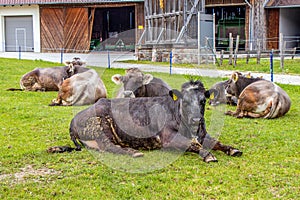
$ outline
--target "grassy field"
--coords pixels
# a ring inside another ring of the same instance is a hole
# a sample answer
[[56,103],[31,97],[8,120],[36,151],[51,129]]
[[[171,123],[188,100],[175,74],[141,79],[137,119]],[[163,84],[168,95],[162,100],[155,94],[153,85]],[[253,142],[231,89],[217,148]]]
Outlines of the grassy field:
[[[204,163],[197,154],[188,153],[180,154],[159,151],[145,152],[145,157],[133,159],[122,156],[101,154],[84,149],[80,152],[57,154],[47,154],[47,147],[58,145],[73,145],[69,138],[68,130],[70,121],[78,111],[82,110],[87,106],[75,107],[48,107],[49,102],[56,97],[56,92],[18,92],[6,91],[7,88],[19,87],[19,80],[22,75],[36,67],[45,67],[56,66],[60,64],[50,62],[8,59],[0,59],[0,118],[0,199],[169,199],[299,199],[300,193],[300,134],[299,127],[300,115],[299,98],[300,86],[280,85],[290,95],[292,102],[291,110],[284,117],[272,120],[258,119],[237,119],[222,115],[215,118],[215,109],[207,105],[206,114],[207,129],[212,130],[212,124],[219,123],[220,139],[224,144],[231,144],[243,151],[242,157],[230,157],[220,152],[212,152],[219,159],[218,163]],[[109,78],[115,73],[124,74],[124,70],[97,68],[98,73],[102,78],[108,90],[109,97],[113,96],[117,88]],[[162,78],[174,88],[178,88],[186,80],[186,76],[151,73],[156,76]],[[207,88],[221,79],[198,77],[203,81]],[[234,106],[224,108],[234,110]]]
[[[223,64],[219,66],[217,64],[215,65],[209,65],[201,64],[203,65],[191,64],[172,64],[172,66],[176,67],[193,68],[197,67],[198,68],[209,68],[221,70],[225,70],[236,71],[234,70],[247,72],[248,71],[253,72],[257,72],[270,73],[270,59],[268,58],[262,58],[259,65],[258,63],[257,65],[257,59],[253,58],[249,58],[249,63],[247,64],[245,58],[240,58],[237,60],[237,64],[236,66],[230,65],[228,63],[228,59],[224,59]],[[273,65],[273,72],[275,73],[286,74],[300,74],[300,70],[299,66],[300,64],[300,59],[285,59],[284,62],[284,66],[283,70],[280,66],[280,60],[274,58]],[[135,61],[129,60],[131,61],[125,61],[123,62],[132,63],[139,63],[155,65],[160,66],[164,66],[166,67],[170,65],[169,63],[165,62],[159,62],[155,63],[150,61]]]

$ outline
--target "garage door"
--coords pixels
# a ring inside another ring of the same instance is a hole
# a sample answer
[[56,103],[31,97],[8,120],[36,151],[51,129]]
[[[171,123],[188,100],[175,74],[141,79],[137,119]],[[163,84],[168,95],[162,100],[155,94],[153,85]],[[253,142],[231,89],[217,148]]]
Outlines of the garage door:
[[24,52],[30,52],[34,51],[33,40],[33,23],[32,16],[8,16],[6,17],[5,18],[5,50],[9,52],[12,52],[19,51],[19,49]]

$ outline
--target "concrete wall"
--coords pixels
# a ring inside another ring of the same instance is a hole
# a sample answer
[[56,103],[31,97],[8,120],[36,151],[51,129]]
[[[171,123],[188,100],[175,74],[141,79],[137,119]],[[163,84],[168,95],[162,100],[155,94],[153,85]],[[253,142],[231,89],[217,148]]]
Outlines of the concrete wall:
[[40,22],[39,7],[36,5],[26,6],[28,5],[25,5],[21,6],[5,6],[0,7],[0,51],[5,51],[5,19],[4,21],[5,16],[22,16],[26,15],[28,16],[32,16],[33,20],[33,28],[34,48],[34,52],[40,52]]

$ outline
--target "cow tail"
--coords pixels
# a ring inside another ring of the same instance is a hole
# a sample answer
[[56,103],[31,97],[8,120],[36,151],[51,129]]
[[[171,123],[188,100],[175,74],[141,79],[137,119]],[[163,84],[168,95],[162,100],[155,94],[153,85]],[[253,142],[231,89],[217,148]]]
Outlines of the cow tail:
[[5,90],[9,91],[23,91],[23,89],[17,88],[9,88]]
[[71,152],[77,149],[69,146],[55,146],[53,147],[49,147],[47,150],[48,153],[58,153]]
[[279,112],[279,110],[281,107],[281,102],[279,100],[279,94],[278,94],[273,98],[272,102],[272,106],[271,104],[270,112],[263,118],[276,118]]

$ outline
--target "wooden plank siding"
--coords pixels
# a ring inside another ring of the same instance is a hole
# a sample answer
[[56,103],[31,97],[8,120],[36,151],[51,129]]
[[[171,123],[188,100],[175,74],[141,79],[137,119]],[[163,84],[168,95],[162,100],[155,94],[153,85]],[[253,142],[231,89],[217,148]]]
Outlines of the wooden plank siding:
[[278,36],[279,38],[279,9],[267,9],[267,13],[266,17],[267,23],[267,38],[269,38],[268,42],[267,43],[267,49],[278,49],[279,47]]
[[65,52],[83,51],[89,51],[91,33],[90,28],[88,17],[88,8],[48,8],[42,7],[40,11],[41,15],[41,46],[42,52],[59,52],[61,48],[65,48]]
[[64,47],[66,52],[81,51],[86,52],[84,51],[89,51],[91,34],[90,36],[89,31],[89,27],[88,12],[88,8],[67,8],[65,14],[64,38]]
[[60,8],[42,8],[44,9],[40,9],[40,19],[41,39],[41,48],[42,52],[52,52],[53,50],[54,49],[59,48],[63,48],[64,46],[64,28],[63,30],[64,22],[63,18],[64,14],[64,10]]

